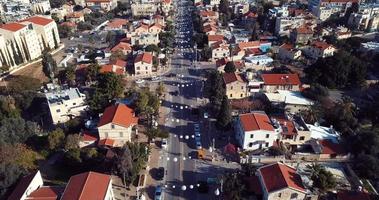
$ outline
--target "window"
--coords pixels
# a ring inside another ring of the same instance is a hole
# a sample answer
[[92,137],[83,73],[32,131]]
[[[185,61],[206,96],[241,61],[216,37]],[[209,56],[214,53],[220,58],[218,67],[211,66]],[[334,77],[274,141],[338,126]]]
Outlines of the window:
[[77,105],[75,104],[77,103],[73,103],[73,106]]
[[230,89],[233,90],[233,86],[231,86]]
[[252,134],[251,133],[250,138],[254,138],[254,135]]
[[279,199],[282,195],[280,192],[278,195]]
[[119,135],[119,137],[123,137],[123,132],[120,132]]
[[243,94],[241,94],[240,97],[243,97]]
[[232,94],[230,94],[230,97],[232,97]]
[[266,144],[265,142],[265,147],[268,147],[269,145],[268,141]]
[[269,138],[269,134],[266,134],[266,138]]
[[241,89],[244,89],[244,86],[241,86]]
[[115,125],[112,124],[111,127],[113,129],[115,129]]
[[297,193],[292,193],[290,199],[295,199],[299,196],[298,195]]
[[57,114],[58,113],[62,111],[59,109],[56,110]]
[[253,145],[253,143],[249,143],[249,147],[252,147]]
[[300,140],[304,140],[305,138],[306,137],[302,136],[298,139]]

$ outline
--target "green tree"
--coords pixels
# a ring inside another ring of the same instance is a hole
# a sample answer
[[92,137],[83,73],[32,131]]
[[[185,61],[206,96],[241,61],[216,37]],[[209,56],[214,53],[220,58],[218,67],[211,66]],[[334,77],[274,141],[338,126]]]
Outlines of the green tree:
[[92,30],[93,27],[90,23],[86,22],[79,22],[77,26],[77,29],[80,31]]
[[64,81],[68,83],[69,85],[73,85],[75,84],[76,74],[76,66],[71,64],[68,64],[68,65],[65,69],[63,73],[63,77]]
[[161,50],[160,49],[157,45],[151,44],[152,45],[148,45],[145,47],[145,51],[150,52],[160,53]]
[[54,150],[62,146],[63,143],[65,138],[65,135],[62,129],[58,128],[59,129],[56,129],[50,133],[49,134],[47,139],[48,141],[48,146],[50,150]]
[[165,90],[164,84],[161,82],[160,82],[157,87],[156,89],[156,93],[160,96],[162,96],[164,94]]
[[242,170],[244,173],[244,175],[248,177],[255,176],[255,174],[258,168],[259,167],[251,163],[245,163],[247,164],[242,164]]
[[269,155],[273,156],[277,156],[284,155],[284,154],[283,150],[278,147],[274,146],[273,146],[269,148],[268,151]]
[[360,175],[360,177],[368,179],[378,179],[379,177],[379,159],[375,156],[362,154],[358,156],[354,163],[354,168],[356,172]]
[[65,140],[64,149],[67,150],[71,150],[79,148],[80,137],[79,134],[70,134],[66,136]]
[[321,100],[321,99],[329,96],[329,92],[328,88],[321,85],[317,83],[313,84],[308,88],[305,88],[302,92],[302,94],[303,96],[313,100],[317,100],[317,101]]
[[312,171],[311,178],[312,182],[313,180],[313,187],[315,187],[319,189],[320,191],[324,192],[334,189],[336,186],[336,180],[332,173],[328,171],[322,166],[318,164],[313,164],[306,167]]
[[148,139],[148,143],[149,143],[155,139],[156,138],[168,138],[169,136],[169,135],[168,131],[167,131],[163,129],[155,128],[151,128],[147,130],[145,134],[146,135]]
[[119,59],[124,60],[126,60],[126,56],[124,54],[121,50],[118,50],[114,52],[113,51],[110,57],[110,61],[115,61]]
[[202,59],[202,60],[207,61],[212,57],[212,49],[208,46],[204,46],[204,48],[202,50],[200,54]]
[[82,163],[81,153],[79,148],[75,148],[71,149],[66,152],[65,153],[63,159],[64,166],[65,165],[72,167],[80,167]]
[[101,67],[96,63],[92,63],[94,64],[91,64],[87,67],[86,72],[86,81],[92,82],[92,81],[96,80],[96,79],[100,72]]
[[218,114],[221,107],[222,101],[226,92],[225,93],[224,83],[222,75],[215,70],[213,70],[207,74],[207,79],[205,84],[204,85],[205,96],[208,97],[213,109],[213,111]]
[[58,25],[58,32],[60,37],[63,38],[67,38],[72,36],[72,28],[70,26],[64,25]]
[[2,96],[1,94],[0,99],[0,120],[1,120],[5,118],[16,118],[21,117],[21,113],[20,109],[17,108],[16,105],[15,99],[11,96]]
[[58,70],[57,64],[56,62],[50,53],[46,51],[44,51],[42,55],[42,69],[45,75],[51,79],[53,79],[55,74],[57,74]]
[[242,200],[243,198],[243,193],[245,189],[245,185],[242,182],[242,178],[237,174],[239,173],[227,173],[223,178],[223,192],[228,198],[229,199],[238,200]]
[[217,119],[217,125],[223,128],[225,128],[229,127],[230,123],[231,123],[232,119],[229,102],[227,97],[225,96],[224,95],[221,106]]
[[351,152],[355,155],[365,154],[370,155],[378,155],[379,151],[379,134],[377,130],[377,129],[373,130],[359,132],[354,135],[348,139],[348,140],[351,145],[349,145]]
[[232,73],[236,72],[236,68],[233,62],[229,61],[230,62],[227,62],[224,69],[225,73]]
[[31,136],[40,134],[40,130],[38,126],[35,122],[25,121],[24,119],[20,118],[4,118],[0,123],[0,144],[9,143],[7,144],[23,143]]

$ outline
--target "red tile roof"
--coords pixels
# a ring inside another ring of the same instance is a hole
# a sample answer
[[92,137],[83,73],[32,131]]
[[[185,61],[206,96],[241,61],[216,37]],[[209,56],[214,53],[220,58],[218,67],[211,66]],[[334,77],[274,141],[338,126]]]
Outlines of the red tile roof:
[[282,163],[278,163],[270,165],[264,166],[259,169],[258,170],[262,177],[264,185],[262,186],[269,192],[271,192],[286,188],[291,188],[301,192],[305,192],[305,188],[303,184],[300,176],[296,171],[295,169],[286,165]]
[[226,64],[228,61],[228,59],[226,58],[220,58],[222,59],[218,59],[216,62],[216,66],[219,67],[226,65]]
[[43,186],[39,188],[31,193],[26,199],[27,200],[57,200],[61,193],[63,192],[64,188],[60,187],[48,186]]
[[86,0],[86,2],[89,2],[98,3],[96,2],[101,3],[111,3],[111,0]]
[[79,12],[71,12],[73,13],[69,13],[69,14],[65,16],[68,18],[80,18],[84,16],[83,13]]
[[264,82],[264,84],[269,85],[300,85],[301,83],[298,74],[262,74],[261,76]]
[[4,24],[0,25],[0,28],[3,29],[10,31],[15,32],[25,27],[26,25],[21,24],[17,23],[6,23],[8,24]]
[[284,135],[295,135],[297,134],[297,130],[295,128],[294,122],[283,118],[276,118],[274,119],[278,120],[282,128],[282,130],[281,134]]
[[121,66],[113,64],[109,64],[105,65],[102,65],[100,69],[100,73],[110,73],[110,72],[120,75],[124,75],[125,73],[125,66]]
[[242,50],[250,48],[259,48],[261,43],[260,41],[251,41],[249,42],[240,42],[238,45],[239,49]]
[[132,49],[131,45],[129,43],[123,42],[121,42],[119,43],[112,48],[111,51],[114,52],[119,50],[124,51],[131,51]]
[[128,20],[126,19],[116,18],[114,19],[107,24],[107,27],[116,28],[118,28],[127,24],[128,22]]
[[109,175],[93,172],[85,172],[87,173],[82,173],[71,177],[62,196],[61,200],[100,200],[104,199],[107,193],[108,187],[111,181],[111,177]]
[[208,35],[208,41],[221,41],[225,38],[224,37],[223,35]]
[[55,22],[54,21],[53,19],[39,16],[35,16],[28,18],[25,20],[22,21],[27,21],[32,23],[40,25],[45,26],[51,23],[51,22]]
[[353,191],[343,190],[339,190],[337,193],[337,200],[371,200],[370,196],[367,192],[361,191]]
[[235,73],[224,73],[223,76],[224,83],[227,84],[238,81],[239,82],[245,82],[239,74]]
[[311,43],[311,46],[315,48],[317,48],[323,50],[324,50],[330,47],[334,47],[332,45],[322,41],[315,41]]
[[94,134],[90,133],[86,131],[83,131],[81,136],[81,140],[84,141],[94,141],[98,140],[98,136]]
[[145,63],[152,64],[153,58],[152,54],[150,53],[145,52],[143,53],[136,56],[138,57],[136,57],[134,62],[136,63],[141,62],[141,61]]
[[134,111],[126,105],[124,104],[116,104],[118,105],[113,105],[106,108],[98,124],[98,127],[111,123],[121,126],[125,127],[129,127],[138,123],[138,118],[134,116]]
[[115,142],[113,139],[103,139],[98,142],[98,146],[106,146],[113,147]]
[[285,43],[283,44],[279,47],[287,50],[288,51],[292,51],[290,50],[294,49],[294,45],[293,44]]
[[119,59],[116,60],[111,62],[111,64],[124,68],[126,67],[127,63],[126,61]]
[[16,187],[12,192],[10,196],[9,195],[8,200],[17,200],[21,199],[22,195],[26,192],[26,190],[29,186],[33,179],[36,175],[39,172],[37,171],[23,177],[19,182]]
[[302,27],[298,27],[296,30],[297,33],[300,34],[313,34],[313,30],[308,27],[304,26],[300,26]]
[[171,2],[171,0],[163,0],[162,2],[166,4],[170,4]]
[[273,127],[271,122],[268,116],[263,112],[255,112],[251,113],[241,114],[239,117],[244,130],[245,131],[254,131],[259,130],[274,131],[274,127]]
[[341,144],[337,143],[335,143],[331,140],[326,139],[324,140],[319,140],[319,142],[322,148],[322,150],[321,154],[333,154],[342,155],[346,154],[346,152],[344,148]]

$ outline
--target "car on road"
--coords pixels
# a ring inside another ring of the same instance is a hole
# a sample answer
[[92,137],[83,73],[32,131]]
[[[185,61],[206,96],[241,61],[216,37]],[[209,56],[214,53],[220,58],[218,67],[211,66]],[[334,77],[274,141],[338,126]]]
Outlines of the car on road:
[[168,144],[167,141],[167,139],[162,139],[161,143],[161,147],[166,149]]
[[203,114],[205,119],[207,119],[209,116],[207,112],[203,112],[205,113]]
[[200,125],[197,123],[195,123],[194,126],[194,130],[196,131],[200,131]]
[[154,200],[162,200],[163,199],[162,196],[162,187],[161,186],[157,186],[155,191],[155,195]]
[[201,136],[201,135],[200,131],[195,131],[195,137],[200,138]]
[[196,139],[196,149],[202,149],[202,148],[201,144],[200,139]]
[[143,79],[139,79],[135,81],[137,84],[141,84],[145,82]]
[[161,77],[153,76],[151,79],[151,81],[157,81],[161,80]]

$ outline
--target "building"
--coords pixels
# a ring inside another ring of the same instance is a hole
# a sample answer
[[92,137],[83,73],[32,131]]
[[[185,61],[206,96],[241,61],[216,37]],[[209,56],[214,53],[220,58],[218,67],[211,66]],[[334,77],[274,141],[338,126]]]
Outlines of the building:
[[103,10],[108,12],[109,11],[117,7],[117,1],[115,0],[85,0],[86,6],[89,7],[94,10]]
[[125,42],[120,42],[112,48],[111,49],[112,54],[114,52],[120,51],[124,54],[122,55],[127,55],[132,52],[132,48],[130,44]]
[[250,67],[254,68],[254,66],[266,66],[270,65],[273,61],[274,60],[270,57],[266,55],[262,55],[250,56],[252,55],[244,57],[244,59],[245,63],[248,68]]
[[43,186],[43,180],[40,171],[37,171],[35,172],[23,177],[19,182],[8,198],[8,200],[26,200],[28,196],[42,186]]
[[279,90],[278,89],[276,93],[265,93],[265,95],[270,102],[274,106],[282,109],[289,113],[297,113],[303,110],[307,110],[313,105],[312,101],[302,96],[301,92],[295,91]]
[[145,46],[150,45],[158,45],[160,41],[159,38],[159,34],[155,34],[146,32],[142,33],[137,34],[133,33],[130,35],[131,41],[131,45],[141,45]]
[[67,184],[67,185],[60,200],[75,200],[73,199],[82,200],[90,199],[97,200],[110,200],[114,199],[114,195],[112,189],[112,180],[110,175],[108,175],[90,171],[72,176]]
[[260,112],[255,112],[243,114],[240,114],[237,118],[234,124],[234,128],[236,133],[236,137],[237,141],[241,147],[245,150],[254,150],[266,148],[273,146],[275,141],[278,139],[278,133],[274,128],[269,118],[265,112]]
[[210,0],[210,4],[212,7],[217,6],[220,4],[220,0]]
[[100,141],[106,139],[114,141],[114,146],[123,146],[127,142],[131,142],[132,138],[132,130],[133,126],[137,125],[138,119],[135,115],[133,110],[124,104],[116,104],[118,105],[113,105],[106,108],[97,126],[98,127],[99,139]]
[[286,43],[280,46],[279,49],[278,55],[279,59],[286,61],[291,61],[299,59],[301,55],[301,50],[297,49],[294,45]]
[[290,16],[286,17],[277,17],[275,21],[275,29],[274,33],[279,36],[289,36],[292,29],[293,30],[294,29],[309,24],[310,28],[314,28],[316,24],[317,21],[313,15],[307,14],[305,15],[301,14],[293,17]]
[[134,61],[134,74],[137,75],[152,75],[153,61],[153,56],[151,53],[145,52],[137,55]]
[[247,83],[239,74],[233,73],[224,73],[223,76],[223,78],[226,90],[226,95],[228,98],[229,99],[239,99],[248,97],[247,87]]
[[36,1],[32,1],[31,4],[31,9],[33,13],[38,14],[44,14],[49,11],[51,10],[50,2],[47,0],[38,0]]
[[355,30],[359,30],[363,31],[372,32],[379,30],[379,4],[359,4],[359,9],[357,13],[352,13],[348,19],[348,23],[349,27]]
[[222,35],[210,35],[206,36],[208,37],[208,46],[210,46],[215,43],[218,42],[223,42],[224,40],[224,36]]
[[87,108],[85,101],[86,96],[80,92],[78,88],[68,88],[70,89],[58,90],[60,89],[55,90],[45,93],[53,124],[63,123],[69,120],[74,117],[79,116],[84,113]]
[[109,21],[106,25],[104,29],[104,30],[109,31],[116,31],[125,29],[128,27],[126,27],[129,22],[127,19],[116,18],[112,19],[110,22]]
[[306,125],[304,121],[301,117],[295,116],[291,118],[289,117],[272,117],[271,120],[273,123],[274,128],[279,131],[278,139],[280,143],[286,145],[288,149],[289,148],[293,147],[295,150],[298,145],[301,145],[311,140],[311,132]]
[[261,77],[263,81],[263,88],[262,86],[263,91],[270,93],[277,92],[278,90],[299,91],[301,87],[301,83],[298,74],[262,74]]
[[216,42],[211,45],[212,53],[212,61],[215,61],[222,58],[226,58],[229,57],[230,54],[229,49],[229,45],[222,42]]
[[132,3],[131,6],[132,15],[135,16],[152,16],[157,13],[158,9],[158,5],[150,3]]
[[86,21],[84,19],[84,14],[81,12],[73,12],[66,15],[66,20],[70,22],[77,23]]
[[118,75],[125,75],[127,63],[126,61],[119,59],[116,60],[108,64],[104,65],[102,65],[100,69],[100,73],[114,73]]
[[294,43],[306,44],[310,41],[312,40],[313,36],[313,30],[308,27],[304,26],[302,26],[297,28],[296,28],[291,31],[290,36],[290,40]]
[[304,49],[303,53],[307,56],[313,59],[323,58],[333,56],[336,51],[336,49],[334,46],[323,41],[313,41],[310,45],[305,48]]
[[19,22],[14,22],[0,25],[0,55],[1,65],[10,67],[9,71],[16,68],[20,65],[38,58],[42,55],[42,51],[48,48],[53,49],[59,46],[60,41],[56,24],[52,19],[44,17],[39,16],[35,16],[23,20]]
[[355,0],[308,0],[308,8],[312,13],[313,15],[317,17],[322,21],[324,21],[333,15],[340,17],[344,16],[348,8],[350,8],[353,4],[354,3],[359,3],[359,1]]
[[173,4],[172,0],[162,0],[161,5],[161,9],[164,13],[166,16],[170,13],[169,12],[173,10]]
[[262,167],[257,170],[258,177],[263,191],[263,200],[294,200],[301,199],[301,200],[305,199],[307,192],[305,187],[303,184],[301,177],[294,168],[282,163],[274,163],[276,164],[267,165]]

